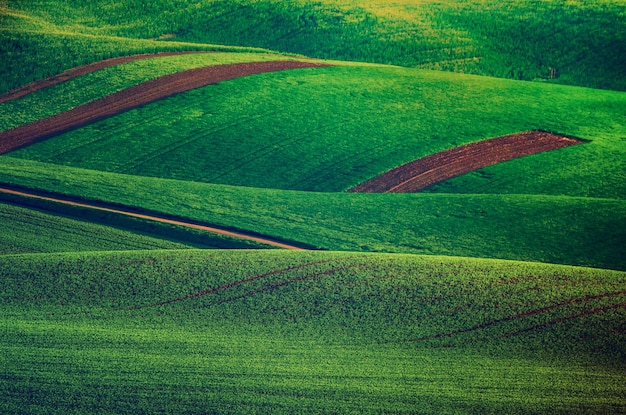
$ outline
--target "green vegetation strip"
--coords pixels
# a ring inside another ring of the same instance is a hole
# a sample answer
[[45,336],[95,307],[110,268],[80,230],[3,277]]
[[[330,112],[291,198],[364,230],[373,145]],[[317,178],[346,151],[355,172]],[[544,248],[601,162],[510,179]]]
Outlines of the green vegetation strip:
[[[9,413],[200,413],[316,414],[349,413],[373,414],[512,413],[596,414],[625,412],[626,404],[623,393],[625,350],[623,296],[604,294],[625,291],[626,276],[623,272],[519,262],[428,256],[323,252],[181,250],[0,256],[0,410]],[[414,343],[406,340],[468,329],[489,322],[498,322],[475,330]]]
[[626,242],[626,201],[618,199],[531,195],[388,194],[324,193],[286,191],[217,185],[107,173],[29,161],[1,156],[0,182],[80,198],[84,201],[119,204],[222,227],[260,234],[330,250],[405,252],[529,260],[617,269],[626,269],[623,247]]
[[0,202],[0,220],[2,227],[0,234],[0,254],[8,254],[46,252],[62,252],[155,249],[179,249],[192,247],[192,245],[159,238],[154,236],[132,232],[86,221],[73,219]]
[[5,153],[57,134],[61,132],[83,126],[100,119],[109,117],[120,113],[175,94],[225,80],[267,72],[283,70],[327,66],[322,64],[294,61],[270,61],[233,64],[193,69],[157,78],[110,95],[57,115],[43,119],[0,133],[0,154]]
[[24,86],[0,95],[0,103],[16,99],[44,88],[49,87],[92,72],[123,63],[152,58],[159,57],[196,53],[204,53],[202,52],[162,52],[154,54],[142,54],[108,59],[90,64],[81,66],[67,70],[60,74],[31,83]]
[[190,228],[226,236],[238,239],[242,239],[255,242],[280,248],[295,250],[299,250],[304,249],[298,246],[291,245],[266,238],[253,236],[238,232],[234,232],[205,225],[177,220],[145,214],[133,212],[128,210],[117,209],[91,204],[84,203],[55,197],[44,196],[31,193],[27,193],[11,189],[0,187],[0,192],[11,195],[15,195],[28,198],[32,198],[61,204],[80,207],[128,216],[141,219]]
[[102,65],[127,60],[135,56],[146,56],[147,58],[113,65],[49,86],[16,99],[0,104],[0,130],[6,130],[66,111],[149,80],[162,76],[186,70],[207,66],[236,63],[288,59],[288,57],[263,53],[187,52],[165,52],[157,54],[144,54],[114,58],[67,70],[72,74],[85,68],[94,69]]

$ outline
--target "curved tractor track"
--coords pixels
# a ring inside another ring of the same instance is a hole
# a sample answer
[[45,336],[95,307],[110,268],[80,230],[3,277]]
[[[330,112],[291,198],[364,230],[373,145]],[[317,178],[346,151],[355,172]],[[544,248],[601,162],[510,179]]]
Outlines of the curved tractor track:
[[77,128],[169,96],[219,82],[256,74],[293,69],[331,66],[326,64],[297,61],[265,61],[218,65],[192,69],[156,78],[50,117],[41,119],[29,124],[23,125],[0,133],[0,155],[72,129]]
[[124,63],[145,59],[169,56],[188,54],[210,53],[211,52],[189,51],[183,51],[179,52],[165,52],[146,54],[141,54],[111,58],[69,69],[59,74],[47,78],[32,82],[28,84],[2,94],[0,94],[0,103],[6,102],[54,85],[67,81],[74,78],[94,72],[98,70]]
[[418,192],[432,185],[457,176],[485,167],[528,155],[534,154],[583,143],[585,141],[543,131],[529,131],[476,142],[464,145],[424,157],[402,165],[348,190],[350,192],[388,193],[393,192]]

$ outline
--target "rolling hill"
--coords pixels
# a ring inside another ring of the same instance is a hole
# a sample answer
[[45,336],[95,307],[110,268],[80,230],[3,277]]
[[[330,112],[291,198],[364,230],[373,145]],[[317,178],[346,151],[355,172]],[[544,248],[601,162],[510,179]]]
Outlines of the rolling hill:
[[[0,412],[13,414],[166,413],[401,413],[440,414],[625,413],[626,221],[626,61],[626,3],[619,1],[453,1],[253,0],[0,1],[0,150],[0,195]],[[354,193],[354,187],[399,174],[403,183],[414,180],[393,169],[430,159],[433,169],[460,173],[402,193]],[[561,137],[572,146],[543,145],[544,137]],[[210,227],[232,232],[228,236],[202,231]],[[302,250],[273,249],[277,243]]]

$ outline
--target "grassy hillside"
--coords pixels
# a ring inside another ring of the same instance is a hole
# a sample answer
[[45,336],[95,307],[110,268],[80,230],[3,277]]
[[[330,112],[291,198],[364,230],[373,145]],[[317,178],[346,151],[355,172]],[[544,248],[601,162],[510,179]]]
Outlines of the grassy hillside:
[[5,102],[0,104],[0,130],[5,130],[65,111],[160,76],[195,68],[214,65],[254,61],[261,61],[287,59],[283,56],[255,53],[200,53],[180,56],[169,56],[159,57],[120,64],[96,71],[29,94],[23,97]]
[[[292,58],[295,54],[332,60],[333,66],[268,73],[221,82],[164,99],[0,156],[0,183],[92,203],[193,220],[322,249],[296,252],[257,249],[201,250],[188,248],[260,248],[254,244],[97,211],[0,194],[0,413],[23,414],[162,413],[357,414],[591,414],[626,413],[626,255],[626,120],[626,1],[357,0],[134,0],[120,1],[0,0],[0,93],[85,63],[138,53],[187,50],[223,52],[154,58],[112,66],[0,104],[0,131],[53,115],[158,76],[207,65]],[[517,132],[540,129],[582,138],[583,144],[502,163],[445,182],[419,194],[357,194],[344,191],[404,162],[467,143]]]
[[[624,67],[626,28],[624,21],[626,6],[623,1],[573,1],[565,3],[555,0],[539,2],[528,0],[509,2],[474,0],[470,1],[418,2],[404,0],[391,3],[378,0],[358,2],[352,0],[290,1],[269,0],[265,1],[237,0],[200,2],[189,0],[104,2],[58,1],[38,2],[18,0],[2,5],[2,44],[6,53],[29,64],[17,66],[3,60],[4,87],[8,89],[30,79],[52,74],[80,63],[137,51],[202,48],[198,43],[259,47],[315,57],[385,63],[530,80],[537,79],[602,88],[626,90]],[[53,56],[64,56],[63,62],[54,62]],[[39,62],[33,59],[34,51],[39,56]]]
[[530,195],[458,195],[319,193],[247,188],[107,173],[28,161],[2,156],[1,161],[0,181],[95,200],[122,204],[207,222],[229,228],[245,230],[332,250],[368,250],[517,259],[621,269],[626,269],[622,253],[626,237],[626,202],[620,199]]
[[[521,159],[501,174],[512,184],[507,193],[552,194],[609,198],[622,198],[626,193],[623,176],[626,147],[622,139],[626,133],[621,109],[626,105],[626,93],[479,77],[391,67],[336,66],[258,75],[213,85],[166,99],[14,152],[11,156],[114,172],[255,187],[321,191],[342,191],[401,164],[432,153],[470,142],[523,131],[542,129],[591,140],[588,144]],[[40,98],[32,96],[4,106],[31,108]],[[195,63],[209,60],[195,56],[162,59]],[[130,67],[118,69],[134,78],[139,69]],[[9,122],[17,118],[7,111],[0,121]],[[226,55],[209,59],[219,62],[234,58]],[[77,78],[76,86],[88,82]],[[65,101],[62,93],[56,100]]]
[[626,407],[620,386],[624,378],[624,273],[538,264],[454,258],[342,253],[264,251],[188,251],[0,256],[2,328],[0,332],[2,411],[14,413],[140,413],[223,413],[426,413],[621,413]]
[[182,249],[190,246],[181,243],[156,238],[89,222],[76,220],[4,203],[0,203],[0,219],[3,224],[0,234],[0,254],[11,254],[37,252],[63,252],[113,250],[146,249]]

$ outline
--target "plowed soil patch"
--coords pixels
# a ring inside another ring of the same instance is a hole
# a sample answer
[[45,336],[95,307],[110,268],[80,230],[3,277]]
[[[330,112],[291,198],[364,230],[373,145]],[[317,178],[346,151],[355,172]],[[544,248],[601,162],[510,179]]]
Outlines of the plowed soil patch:
[[199,52],[188,51],[184,52],[165,52],[149,54],[142,54],[113,58],[100,61],[70,69],[54,76],[39,80],[0,95],[0,103],[19,98],[28,94],[66,81],[98,70],[128,62],[151,58],[169,56],[187,54],[208,53],[210,52]]
[[448,150],[430,155],[402,165],[357,186],[348,191],[352,192],[417,192],[439,182],[488,166],[528,155],[534,154],[583,143],[581,140],[541,131],[531,131],[494,138],[461,146]]
[[0,133],[0,155],[8,152],[69,130],[74,129],[172,95],[211,84],[250,75],[283,70],[328,66],[324,64],[296,61],[267,61],[221,65],[198,68],[163,76],[129,88],[83,105],[68,111],[24,125]]

